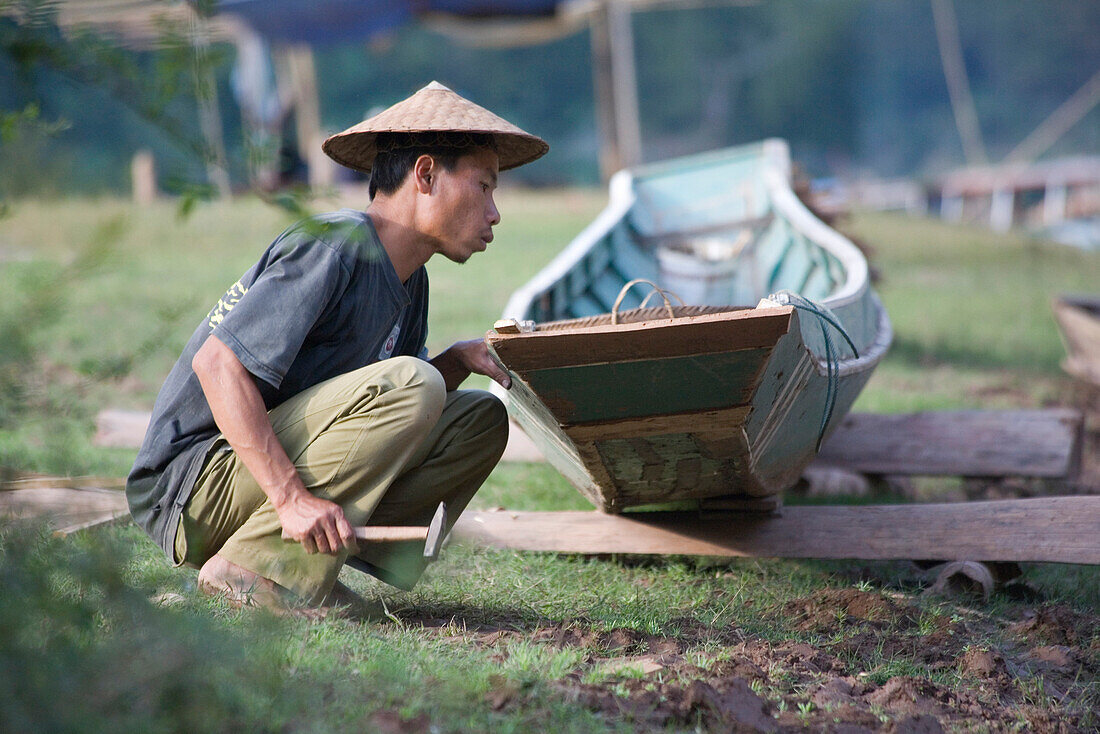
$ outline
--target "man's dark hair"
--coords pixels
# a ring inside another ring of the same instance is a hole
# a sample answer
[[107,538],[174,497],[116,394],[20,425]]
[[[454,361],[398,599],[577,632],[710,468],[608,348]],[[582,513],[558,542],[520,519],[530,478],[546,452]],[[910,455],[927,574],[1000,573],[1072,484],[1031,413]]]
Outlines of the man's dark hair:
[[429,155],[447,171],[453,171],[460,157],[482,148],[497,150],[491,133],[477,133],[442,132],[438,133],[379,133],[376,143],[379,150],[372,166],[369,186],[369,198],[373,200],[377,192],[392,194],[396,192],[408,175],[416,161],[422,155]]

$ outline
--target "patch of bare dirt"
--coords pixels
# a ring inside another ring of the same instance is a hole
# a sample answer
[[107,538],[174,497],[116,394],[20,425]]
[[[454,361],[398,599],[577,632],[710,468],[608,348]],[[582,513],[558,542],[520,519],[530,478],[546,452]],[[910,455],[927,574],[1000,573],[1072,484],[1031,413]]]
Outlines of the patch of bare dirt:
[[[1080,648],[1064,645],[1036,645],[1006,652],[971,644],[980,633],[960,621],[946,618],[929,635],[919,635],[904,623],[916,616],[912,608],[878,595],[820,593],[811,598],[820,603],[828,598],[847,603],[844,621],[830,622],[855,632],[843,642],[822,647],[802,642],[772,644],[754,639],[732,646],[704,669],[687,663],[682,656],[667,658],[659,682],[652,676],[601,684],[582,684],[580,674],[560,683],[563,693],[585,706],[616,719],[627,719],[640,730],[698,726],[707,731],[935,732],[976,727],[997,730],[1016,728],[1045,732],[1074,732],[1085,711],[1074,703],[1071,676],[1079,676],[1083,663]],[[951,689],[921,676],[894,676],[878,684],[862,672],[861,654],[867,659],[908,659],[930,670],[957,669],[963,684]],[[1046,609],[1017,623],[1045,632],[1047,639],[1079,634],[1088,619],[1069,610]],[[1040,687],[1056,709],[1036,707],[1024,696],[1016,679],[1023,676]],[[802,599],[801,610],[815,606]]]
[[1024,640],[1052,645],[1089,645],[1095,649],[1097,642],[1096,616],[1087,616],[1067,607],[1056,605],[1049,605],[1035,609],[1028,609],[1024,611],[1020,620],[1009,626],[1008,631]]
[[656,682],[644,679],[629,679],[620,683],[614,690],[605,685],[589,684],[567,679],[560,684],[563,693],[579,704],[617,719],[625,719],[640,727],[662,728],[677,724],[702,724],[713,730],[745,732],[773,732],[779,729],[773,707],[753,689],[748,681],[735,677],[724,678],[707,675],[705,671],[696,669],[695,677],[690,677],[684,682]]
[[[578,622],[560,623],[544,620],[504,628],[478,627],[423,618],[419,622],[449,639],[490,649],[492,659],[507,660],[510,644],[521,642],[587,651],[581,666],[551,685],[565,699],[639,731],[692,730],[715,732],[877,732],[914,734],[957,730],[1061,732],[1089,731],[1094,726],[1095,688],[1100,672],[1100,643],[1096,629],[1100,618],[1062,606],[1016,607],[1005,619],[974,613],[922,616],[921,609],[907,597],[851,588],[821,590],[776,609],[793,630],[811,635],[813,641],[769,642],[738,631],[709,628],[694,619],[670,621],[667,637],[627,629],[597,630]],[[504,676],[495,676],[484,703],[495,711],[527,706],[530,693]],[[914,672],[882,678],[882,671],[896,665]]]
[[[638,731],[680,726],[699,727],[706,731],[765,732],[823,731],[836,732],[935,732],[963,721],[1004,721],[1004,711],[990,711],[966,693],[958,694],[922,678],[899,676],[878,685],[850,676],[820,671],[842,667],[825,653],[803,649],[796,651],[779,647],[767,673],[748,658],[762,650],[746,650],[747,655],[704,669],[688,666],[666,670],[661,680],[632,678],[610,685],[583,683],[577,675],[558,684],[563,693],[573,701],[616,720],[628,720]],[[777,695],[771,679],[778,676],[792,686],[791,693]],[[804,698],[792,693],[800,688],[809,694]],[[797,663],[794,668],[786,669],[784,661]],[[816,658],[816,662],[800,665]]]
[[585,627],[579,624],[568,624],[542,620],[533,624],[518,623],[505,627],[481,624],[457,623],[458,616],[444,617],[402,615],[404,623],[417,625],[427,630],[434,630],[448,638],[482,647],[506,647],[508,643],[519,640],[549,645],[558,648],[575,648],[592,650],[594,657],[633,655],[667,656],[681,654],[686,648],[702,644],[715,645],[730,645],[741,639],[735,630],[711,629],[692,619],[675,619],[668,623],[669,633],[665,636],[656,636],[629,629],[602,630]]
[[881,594],[852,588],[838,589],[824,589],[805,598],[791,601],[784,606],[783,612],[786,617],[796,620],[795,628],[801,631],[828,633],[854,626],[882,629],[888,627],[907,629],[915,623],[915,614],[911,606],[899,604]]
[[860,629],[829,646],[834,652],[866,665],[872,664],[875,659],[909,659],[933,671],[954,667],[957,659],[972,637],[971,632],[964,621],[943,617],[935,620],[935,628],[930,632],[920,634],[910,626],[906,628],[907,634],[883,634],[877,630]]
[[398,712],[394,710],[382,710],[374,713],[369,720],[369,729],[379,734],[426,734],[432,730],[430,718],[426,713],[412,718],[405,718]]

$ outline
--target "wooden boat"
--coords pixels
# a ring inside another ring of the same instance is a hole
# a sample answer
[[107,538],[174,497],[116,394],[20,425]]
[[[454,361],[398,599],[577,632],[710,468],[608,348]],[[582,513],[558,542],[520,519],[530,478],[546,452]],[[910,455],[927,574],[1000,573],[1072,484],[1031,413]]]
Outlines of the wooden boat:
[[1072,376],[1100,388],[1100,296],[1076,295],[1063,295],[1054,299],[1052,307],[1068,355],[1063,363],[1063,369]]
[[[851,242],[813,216],[791,191],[789,154],[785,141],[772,140],[619,172],[610,183],[610,205],[564,251],[510,298],[502,320],[485,338],[496,357],[511,373],[513,386],[508,395],[509,413],[550,460],[597,508],[608,511],[734,495],[773,496],[793,485],[830,431],[845,414],[890,344],[892,333],[886,313],[870,287],[866,258]],[[662,291],[655,307],[647,305],[645,289],[629,286],[643,278]]]

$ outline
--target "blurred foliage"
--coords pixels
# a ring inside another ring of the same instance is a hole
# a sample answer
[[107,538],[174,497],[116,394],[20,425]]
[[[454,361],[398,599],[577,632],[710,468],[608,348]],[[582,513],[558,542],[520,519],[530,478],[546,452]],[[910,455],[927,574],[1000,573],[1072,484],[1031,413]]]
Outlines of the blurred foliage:
[[121,348],[76,358],[67,364],[50,357],[58,324],[87,319],[94,332],[88,335],[93,343],[108,339],[103,322],[83,312],[72,300],[108,269],[129,226],[125,217],[116,214],[89,225],[90,233],[84,241],[73,243],[65,262],[34,260],[7,264],[0,274],[0,288],[6,297],[0,301],[0,480],[17,470],[69,472],[87,460],[88,427],[92,424],[95,405],[87,399],[89,392],[99,386],[116,384],[163,349],[178,322],[189,313],[190,303],[146,304],[148,330],[136,335]]
[[0,708],[0,731],[129,732],[224,732],[278,728],[280,710],[295,694],[283,689],[278,656],[258,641],[265,628],[272,626],[259,617],[251,627],[230,632],[219,628],[208,614],[156,607],[130,580],[126,567],[132,548],[101,534],[62,540],[35,526],[0,524],[0,687],[4,692],[4,704]]
[[[102,226],[93,236],[89,245],[68,265],[38,263],[38,267],[22,268],[16,282],[7,283],[9,295],[0,311],[0,382],[0,430],[13,427],[26,414],[32,412],[49,412],[49,403],[56,395],[33,389],[38,366],[38,351],[37,338],[41,331],[64,315],[66,294],[78,279],[103,262],[122,225],[121,220],[115,219]],[[0,454],[0,466],[4,466],[4,457]]]
[[[128,185],[128,164],[134,148],[151,142],[180,173],[174,174],[195,179],[212,154],[195,124],[197,78],[229,68],[229,49],[222,47],[196,54],[187,30],[162,19],[157,22],[158,35],[154,50],[140,54],[123,46],[117,39],[83,26],[61,31],[57,21],[58,3],[47,0],[0,0],[0,78],[7,80],[0,88],[0,119],[19,136],[0,138],[0,153],[7,164],[0,171],[0,195],[55,193],[74,189],[96,191],[117,190]],[[56,120],[50,129],[30,124],[41,116]],[[12,108],[25,113],[9,123]],[[48,136],[49,146],[41,143]]]
[[48,163],[47,146],[50,140],[71,126],[69,122],[62,120],[47,121],[42,119],[39,104],[32,101],[20,109],[12,111],[0,110],[0,154],[6,164],[0,172],[0,202],[6,202],[11,196],[37,190],[44,182],[61,175],[62,171]]
[[[1037,3],[1024,0],[969,0],[954,2],[964,59],[985,144],[992,162],[1000,160],[1100,69],[1100,3],[1071,0],[1047,0]],[[858,51],[861,75],[856,102],[860,127],[858,148],[877,170],[888,172],[936,171],[963,163],[962,151],[948,99],[929,3],[863,2],[858,17],[861,39]],[[1100,108],[1096,108],[1051,149],[1050,155],[1100,152]]]

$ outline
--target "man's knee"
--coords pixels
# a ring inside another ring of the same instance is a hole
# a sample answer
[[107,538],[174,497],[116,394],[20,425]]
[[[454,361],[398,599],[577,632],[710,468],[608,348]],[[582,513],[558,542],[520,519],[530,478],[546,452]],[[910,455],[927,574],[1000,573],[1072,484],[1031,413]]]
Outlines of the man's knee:
[[425,420],[433,424],[441,415],[445,404],[447,391],[443,377],[436,368],[426,361],[411,356],[398,356],[386,360],[387,371],[394,386],[408,392],[412,399],[416,401],[420,413]]
[[509,422],[507,410],[503,402],[492,393],[480,390],[462,391],[461,399],[466,403],[464,407],[468,415],[467,424],[471,432],[477,433],[488,453],[495,453],[499,459],[506,446],[509,432]]

